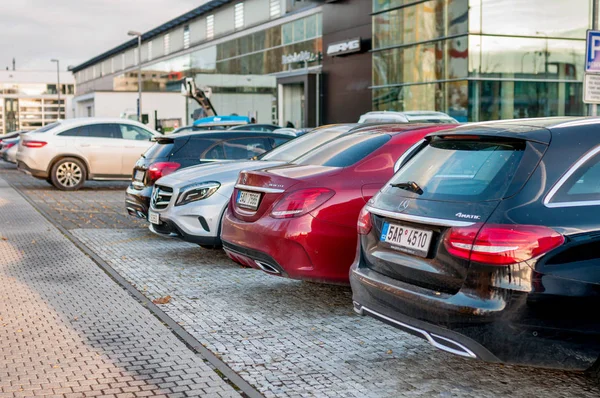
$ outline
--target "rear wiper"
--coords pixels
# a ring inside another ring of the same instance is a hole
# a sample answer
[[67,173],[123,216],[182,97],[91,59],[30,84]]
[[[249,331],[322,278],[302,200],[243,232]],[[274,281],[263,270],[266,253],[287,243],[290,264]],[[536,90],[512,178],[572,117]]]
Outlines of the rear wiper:
[[412,181],[408,181],[408,182],[389,184],[393,187],[402,189],[410,191],[418,194],[419,195],[423,194],[423,190],[421,188],[416,182]]

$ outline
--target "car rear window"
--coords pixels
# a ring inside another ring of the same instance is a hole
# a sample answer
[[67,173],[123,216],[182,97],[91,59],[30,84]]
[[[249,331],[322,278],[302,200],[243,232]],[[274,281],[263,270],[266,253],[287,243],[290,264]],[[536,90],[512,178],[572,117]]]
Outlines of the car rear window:
[[473,202],[478,201],[496,200],[503,198],[510,184],[521,161],[526,146],[524,141],[502,141],[434,139],[431,143],[409,160],[388,183],[398,185],[415,182],[422,192],[414,193],[415,197],[426,199]]
[[143,156],[147,159],[168,158],[172,152],[175,144],[171,141],[158,141],[153,145],[145,152]]
[[311,150],[327,142],[336,138],[348,130],[347,129],[331,130],[329,129],[325,131],[317,131],[292,140],[282,145],[260,157],[261,160],[279,161],[290,162],[305,154]]
[[332,167],[347,167],[356,163],[367,156],[390,140],[392,137],[386,134],[368,133],[356,133],[334,140],[323,145],[294,160],[292,163],[302,165],[316,165]]

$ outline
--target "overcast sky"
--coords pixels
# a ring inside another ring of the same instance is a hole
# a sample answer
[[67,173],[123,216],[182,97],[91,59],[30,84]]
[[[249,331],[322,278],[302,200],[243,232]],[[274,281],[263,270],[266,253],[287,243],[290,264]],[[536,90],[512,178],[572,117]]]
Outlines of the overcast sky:
[[65,70],[68,65],[77,65],[128,40],[127,32],[130,30],[147,31],[204,3],[209,0],[0,0],[0,69],[4,70],[8,66],[12,66],[12,58],[15,57],[17,70],[55,70],[55,65],[50,62],[53,57],[60,60],[61,70]]

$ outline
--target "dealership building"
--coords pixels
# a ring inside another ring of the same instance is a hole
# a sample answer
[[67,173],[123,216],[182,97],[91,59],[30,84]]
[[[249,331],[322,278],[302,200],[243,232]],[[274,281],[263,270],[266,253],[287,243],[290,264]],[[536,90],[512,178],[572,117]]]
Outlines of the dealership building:
[[73,100],[75,116],[119,116],[113,113],[136,108],[139,61],[142,69],[143,113],[160,120],[180,120],[180,124],[189,124],[199,105],[192,99],[181,95],[182,82],[189,77],[209,95],[214,108],[220,115],[235,114],[255,117],[259,123],[292,124],[298,128],[330,123],[356,121],[362,113],[372,110],[436,110],[446,112],[462,121],[480,121],[511,118],[585,114],[582,89],[586,29],[591,27],[592,0],[427,0],[213,0],[204,2],[199,7],[143,34],[141,52],[134,38],[71,69],[76,81],[76,94]]

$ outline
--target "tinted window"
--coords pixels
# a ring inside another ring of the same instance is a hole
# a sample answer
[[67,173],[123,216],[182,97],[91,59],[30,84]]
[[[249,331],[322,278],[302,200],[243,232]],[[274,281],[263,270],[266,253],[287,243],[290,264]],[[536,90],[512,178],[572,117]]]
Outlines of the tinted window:
[[522,158],[525,148],[525,141],[511,142],[456,140],[447,140],[439,139],[433,141],[408,161],[388,183],[393,184],[416,182],[424,192],[417,198],[441,200],[470,201],[469,202],[502,199]]
[[310,133],[295,139],[273,150],[261,157],[262,160],[273,160],[289,162],[303,155],[322,144],[336,138],[345,132],[343,129],[339,131],[327,131]]
[[202,157],[203,159],[216,160],[224,160],[225,158],[225,153],[223,149],[223,144],[219,143],[208,150],[204,156]]
[[223,146],[225,153],[226,159],[249,159],[253,157],[264,153],[270,149],[270,144],[267,139],[259,137],[251,138],[231,139],[223,142]]
[[289,140],[295,137],[290,136],[290,138],[270,138],[271,144],[273,148],[277,147],[289,141],[291,141]]
[[153,145],[144,153],[144,157],[149,160],[159,158],[168,158],[171,154],[174,147],[174,142],[162,142],[157,142]]
[[90,124],[92,125],[81,126],[82,131],[83,131],[82,135],[90,137],[101,138],[121,138],[120,132],[114,124]]
[[147,141],[152,138],[152,134],[145,130],[137,126],[125,124],[120,124],[119,127],[123,139],[132,140]]
[[182,143],[181,147],[175,152],[175,158],[184,159],[200,159],[201,155],[205,150],[213,145],[220,140],[214,139],[203,139],[198,137],[182,138],[181,138],[176,141]]
[[391,137],[386,134],[360,133],[346,136],[325,144],[297,159],[293,163],[297,164],[318,165],[333,167],[347,167],[354,164],[385,144]]
[[552,198],[551,203],[564,202],[596,201],[600,200],[600,155],[597,154],[588,160],[581,166],[569,177]]
[[58,134],[60,136],[81,136],[82,130],[78,127],[74,127],[76,128],[69,129],[65,131]]

